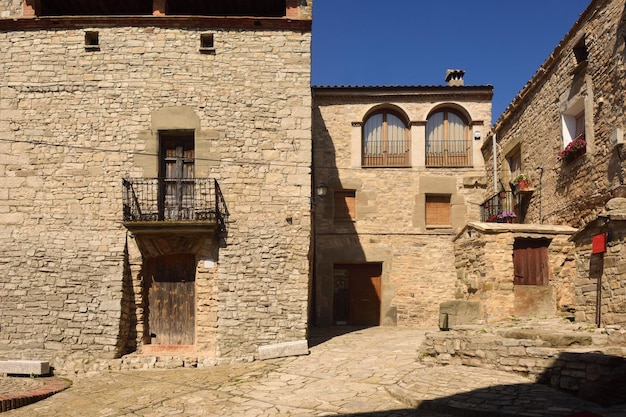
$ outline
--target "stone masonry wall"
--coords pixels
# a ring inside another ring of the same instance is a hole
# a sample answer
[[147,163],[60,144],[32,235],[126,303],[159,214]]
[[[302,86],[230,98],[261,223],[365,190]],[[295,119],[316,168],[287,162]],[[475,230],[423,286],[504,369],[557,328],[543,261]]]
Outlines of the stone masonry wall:
[[22,0],[0,0],[0,18],[15,17],[21,16],[22,12]]
[[[578,307],[576,313],[576,320],[593,323],[597,323],[598,289],[598,281],[600,281],[600,325],[626,325],[626,198],[617,198],[609,201],[606,208],[617,207],[613,210],[607,210],[605,217],[591,224],[575,237],[577,261],[576,287],[576,298]],[[592,239],[594,235],[606,234],[607,238],[606,252],[602,253],[592,254]]]
[[[475,128],[485,135],[490,123],[491,101],[483,96],[461,96],[451,90],[436,97],[416,92],[394,96],[386,93],[381,98],[372,93],[346,95],[341,92],[334,96],[322,91],[319,95],[314,92],[314,184],[325,183],[330,189],[327,197],[315,199],[316,283],[316,317],[320,325],[331,325],[333,310],[333,264],[379,262],[383,264],[381,304],[381,325],[437,325],[439,303],[454,298],[453,236],[467,221],[480,219],[479,207],[485,185],[482,159],[478,150],[474,157],[474,167],[437,169],[424,167],[423,138],[428,113],[438,106],[448,103],[463,107],[476,123]],[[370,111],[380,105],[395,106],[406,114],[411,123],[411,166],[406,168],[361,168],[361,129],[359,125]],[[425,194],[451,194],[451,225],[443,228],[426,227],[425,222]],[[333,190],[356,190],[356,216],[353,222],[338,222],[333,219]]]
[[[508,168],[505,151],[521,146],[522,171],[527,174],[536,190],[530,199],[526,223],[565,224],[578,227],[591,221],[611,196],[611,190],[619,185],[624,149],[616,150],[610,140],[615,129],[624,127],[623,103],[626,80],[623,74],[625,52],[622,34],[625,25],[623,0],[601,0],[592,2],[589,9],[544,64],[518,98],[496,123],[498,168],[498,177],[506,183],[508,179]],[[585,138],[588,143],[586,155],[573,162],[559,161],[556,156],[563,149],[562,114],[577,100],[585,107]],[[583,37],[588,53],[587,61],[577,65],[573,50]],[[483,149],[490,184],[492,175],[492,146],[489,142]]]
[[568,391],[585,399],[606,405],[624,402],[623,378],[626,371],[626,351],[623,346],[626,339],[626,331],[617,328],[591,330],[582,328],[571,331],[565,323],[559,323],[552,326],[547,322],[534,326],[529,323],[518,323],[507,323],[499,329],[491,329],[487,327],[472,330],[466,329],[426,334],[425,342],[420,348],[420,357],[423,362],[430,365],[460,365],[485,368],[517,373],[528,377],[537,382],[547,384]]
[[84,31],[67,29],[0,32],[0,238],[4,245],[0,261],[0,357],[50,359],[54,366],[57,358],[82,359],[116,357],[125,350],[119,339],[121,332],[134,339],[131,329],[120,330],[120,321],[131,312],[121,305],[123,289],[138,286],[123,284],[127,230],[122,226],[121,178],[145,175],[135,160],[146,149],[145,132],[151,128],[151,113],[164,107],[191,106],[203,129],[220,132],[210,154],[196,155],[214,162],[207,175],[218,180],[231,215],[227,245],[219,251],[216,290],[219,301],[216,342],[218,355],[225,357],[252,357],[259,344],[303,339],[306,335],[307,313],[311,149],[310,33],[214,29],[216,54],[199,54],[200,31],[183,29],[110,27],[93,29],[99,31],[100,51],[85,52]]
[[574,263],[573,244],[568,239],[573,230],[559,234],[547,234],[539,230],[531,231],[524,225],[482,224],[489,231],[479,230],[471,225],[456,239],[454,251],[457,276],[456,298],[472,301],[481,301],[484,320],[489,323],[504,320],[514,316],[524,315],[516,306],[516,294],[514,282],[513,248],[516,238],[550,238],[548,252],[549,284],[551,288],[551,307],[545,306],[552,312],[535,310],[536,314],[549,313],[548,317],[554,314],[569,314],[576,306],[574,290]]

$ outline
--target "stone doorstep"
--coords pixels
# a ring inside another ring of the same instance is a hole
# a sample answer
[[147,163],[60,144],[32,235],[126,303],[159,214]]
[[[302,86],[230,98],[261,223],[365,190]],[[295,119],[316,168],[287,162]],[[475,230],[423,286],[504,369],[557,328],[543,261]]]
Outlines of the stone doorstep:
[[301,340],[299,341],[286,342],[269,345],[259,346],[258,349],[259,359],[262,360],[291,356],[309,355],[308,343],[307,340]]
[[154,345],[150,344],[141,346],[140,351],[140,355],[168,355],[197,354],[196,349],[194,345]]
[[49,362],[45,361],[27,360],[8,360],[6,361],[0,361],[0,374],[21,375],[34,375],[41,376],[50,374],[50,369]]

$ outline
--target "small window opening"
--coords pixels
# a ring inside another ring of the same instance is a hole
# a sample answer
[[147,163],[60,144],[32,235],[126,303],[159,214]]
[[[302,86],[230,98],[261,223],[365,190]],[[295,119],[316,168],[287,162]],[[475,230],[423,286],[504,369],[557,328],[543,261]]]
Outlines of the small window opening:
[[100,50],[99,37],[99,33],[96,31],[88,31],[86,32],[85,33],[85,50],[90,51],[96,51]]
[[573,49],[573,52],[576,60],[576,64],[581,64],[587,61],[588,59],[588,51],[587,47],[585,43],[585,37],[582,37],[576,44]]
[[200,35],[200,52],[205,53],[213,53],[215,52],[214,43],[214,36],[215,35],[206,33]]

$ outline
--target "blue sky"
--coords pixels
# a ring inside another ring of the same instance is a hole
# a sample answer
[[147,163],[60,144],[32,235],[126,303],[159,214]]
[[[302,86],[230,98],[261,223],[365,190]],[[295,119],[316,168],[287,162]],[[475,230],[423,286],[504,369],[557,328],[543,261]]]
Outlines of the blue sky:
[[312,85],[444,85],[446,69],[465,69],[465,85],[494,85],[493,118],[494,122],[563,38],[589,4],[589,0],[313,0]]

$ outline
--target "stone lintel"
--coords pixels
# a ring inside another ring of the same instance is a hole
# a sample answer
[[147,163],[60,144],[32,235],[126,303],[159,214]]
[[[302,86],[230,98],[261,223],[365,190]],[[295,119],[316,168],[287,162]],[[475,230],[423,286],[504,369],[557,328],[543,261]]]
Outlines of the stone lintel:
[[291,356],[300,356],[309,354],[308,344],[306,340],[300,340],[298,341],[286,342],[269,345],[259,346],[258,349],[259,359],[262,360]]
[[48,375],[50,372],[49,362],[45,361],[31,360],[8,360],[6,361],[0,361],[0,374],[34,375]]

